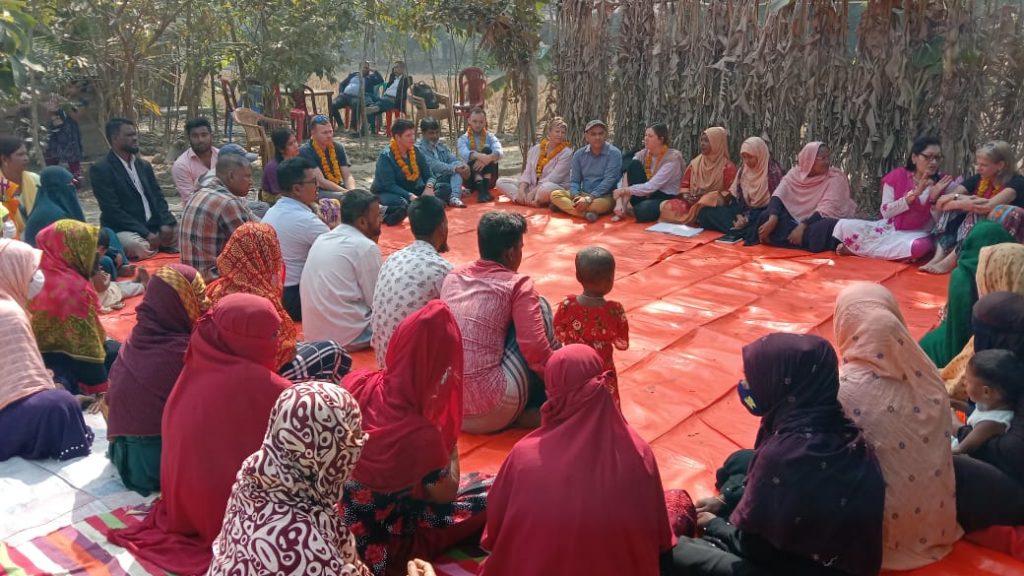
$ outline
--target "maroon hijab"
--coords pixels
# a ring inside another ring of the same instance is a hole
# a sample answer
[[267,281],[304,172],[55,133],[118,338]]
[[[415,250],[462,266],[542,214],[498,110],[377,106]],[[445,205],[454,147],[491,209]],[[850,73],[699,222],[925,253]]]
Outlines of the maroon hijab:
[[762,415],[744,494],[730,521],[743,531],[761,536],[779,550],[795,554],[854,575],[875,575],[880,571],[882,555],[882,528],[885,485],[878,461],[858,428],[846,417],[838,400],[838,359],[830,344],[819,336],[775,333],[743,347],[744,370],[752,397]]
[[[545,382],[549,400],[542,406],[542,426],[518,442],[511,450],[488,496],[487,522],[481,545],[492,552],[477,571],[480,576],[514,576],[522,574],[585,574],[589,576],[656,576],[659,572],[659,555],[674,545],[658,468],[651,448],[628,425],[609,394],[603,360],[592,348],[574,343],[555,352],[546,365]],[[585,550],[582,554],[566,554],[567,550]]]
[[163,267],[155,272],[148,283],[146,293],[137,309],[137,323],[122,347],[110,371],[107,401],[110,407],[108,422],[108,437],[129,436],[159,436],[164,406],[183,367],[185,354],[194,324],[208,306],[203,278],[194,269],[186,265],[174,263]]
[[353,473],[354,479],[375,491],[394,492],[417,485],[431,472],[442,470],[448,465],[461,428],[463,408],[463,356],[462,337],[457,323],[447,304],[440,300],[433,300],[401,322],[391,338],[386,359],[386,369],[378,371],[359,370],[346,376],[341,383],[358,402],[362,413],[362,427],[370,436]]

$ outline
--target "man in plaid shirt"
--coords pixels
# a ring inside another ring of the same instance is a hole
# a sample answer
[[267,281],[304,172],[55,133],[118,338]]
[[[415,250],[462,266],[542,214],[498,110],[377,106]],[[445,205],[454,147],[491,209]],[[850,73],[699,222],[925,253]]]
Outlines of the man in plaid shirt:
[[194,267],[208,283],[219,277],[216,260],[234,230],[246,222],[259,221],[248,207],[247,199],[253,180],[250,162],[244,155],[226,154],[222,152],[217,161],[215,175],[208,174],[200,178],[196,192],[191,196],[185,207],[180,228],[181,263]]

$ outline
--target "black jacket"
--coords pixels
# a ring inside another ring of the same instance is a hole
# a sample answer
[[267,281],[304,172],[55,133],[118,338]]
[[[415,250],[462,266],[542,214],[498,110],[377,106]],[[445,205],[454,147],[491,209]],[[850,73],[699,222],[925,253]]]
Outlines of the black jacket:
[[156,232],[164,225],[172,226],[176,224],[176,220],[170,212],[167,204],[150,163],[140,158],[135,158],[135,167],[149,203],[152,216],[147,223],[145,216],[145,210],[141,199],[129,175],[121,161],[111,150],[107,156],[90,167],[89,175],[93,191],[101,211],[101,225],[112,229],[116,232],[134,232],[145,238],[151,233]]

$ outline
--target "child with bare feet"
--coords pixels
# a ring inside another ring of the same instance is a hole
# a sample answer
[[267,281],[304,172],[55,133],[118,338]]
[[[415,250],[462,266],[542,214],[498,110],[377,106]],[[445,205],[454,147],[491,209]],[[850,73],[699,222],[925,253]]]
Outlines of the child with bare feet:
[[124,299],[142,295],[149,280],[149,272],[141,267],[137,269],[134,281],[112,281],[110,274],[99,265],[100,258],[105,254],[104,246],[100,245],[97,250],[97,260],[91,280],[94,288],[99,296],[100,302],[100,313],[107,313],[124,308]]
[[[1003,434],[1009,430],[1021,389],[1019,378],[1024,371],[1024,362],[1012,351],[997,349],[976,352],[968,363],[965,378],[966,389],[969,397],[975,404],[975,408],[952,441],[954,454],[971,454],[977,451],[990,439]],[[952,400],[953,406],[966,411],[968,407],[964,402]]]
[[[577,281],[582,285],[583,293],[575,296],[571,295],[562,300],[554,317],[554,329],[556,338],[564,345],[577,343],[591,346],[602,356],[606,369],[615,372],[613,357],[614,349],[625,350],[629,348],[629,332],[628,323],[623,306],[619,303],[604,298],[611,290],[614,284],[615,262],[613,254],[602,247],[591,246],[578,251],[575,260]],[[620,400],[616,379],[612,377],[609,381],[609,391],[619,407]]]

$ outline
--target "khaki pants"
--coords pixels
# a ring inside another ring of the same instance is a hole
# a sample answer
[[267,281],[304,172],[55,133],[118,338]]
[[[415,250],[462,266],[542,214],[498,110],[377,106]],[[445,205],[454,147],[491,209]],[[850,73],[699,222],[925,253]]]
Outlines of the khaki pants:
[[[577,212],[573,204],[573,199],[569,191],[563,190],[557,190],[551,193],[550,202],[555,206],[567,214],[579,217],[583,217],[586,212],[593,212],[599,215],[610,213],[614,206],[614,200],[611,195],[599,197],[594,197],[588,209],[583,212]],[[589,194],[579,194],[581,196],[590,198]]]

